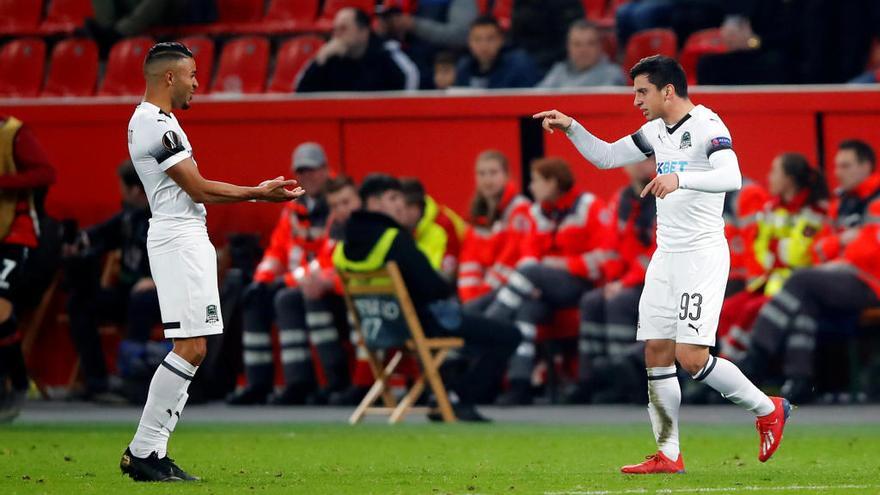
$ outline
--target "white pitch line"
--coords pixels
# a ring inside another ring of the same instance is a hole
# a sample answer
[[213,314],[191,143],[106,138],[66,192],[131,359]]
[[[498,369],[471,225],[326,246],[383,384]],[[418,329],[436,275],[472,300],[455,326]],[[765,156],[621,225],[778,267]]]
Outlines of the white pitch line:
[[880,485],[792,485],[788,486],[772,486],[768,487],[754,486],[719,487],[693,488],[667,489],[658,489],[654,490],[646,489],[604,490],[570,491],[545,492],[544,495],[614,495],[637,494],[667,494],[690,493],[712,493],[743,492],[792,491],[810,490],[819,491],[835,489],[852,490],[874,488],[880,488]]

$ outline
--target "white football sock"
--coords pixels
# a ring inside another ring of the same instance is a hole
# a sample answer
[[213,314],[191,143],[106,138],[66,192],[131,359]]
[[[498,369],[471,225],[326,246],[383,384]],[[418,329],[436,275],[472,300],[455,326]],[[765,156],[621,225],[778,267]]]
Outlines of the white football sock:
[[649,401],[648,410],[658,448],[664,455],[673,461],[677,460],[680,452],[678,423],[681,398],[681,392],[675,365],[667,367],[659,367],[647,368]]
[[175,427],[188,397],[187,389],[198,368],[171,351],[157,369],[151,381],[147,399],[137,431],[129,447],[133,455],[140,458],[148,457],[153,451],[157,452],[159,458],[166,457],[167,445],[171,432]]
[[775,407],[770,398],[754,385],[741,371],[736,365],[725,359],[711,356],[704,367],[694,378],[708,385],[732,402],[752,412],[757,416],[764,416],[774,411]]

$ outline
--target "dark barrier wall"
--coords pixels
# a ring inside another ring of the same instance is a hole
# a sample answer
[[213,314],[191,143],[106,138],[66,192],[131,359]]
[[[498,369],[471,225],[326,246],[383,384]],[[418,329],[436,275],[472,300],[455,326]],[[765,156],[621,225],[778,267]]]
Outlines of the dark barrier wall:
[[[542,135],[527,117],[540,110],[555,108],[577,117],[587,128],[608,141],[635,131],[643,122],[628,91],[614,94],[511,94],[487,96],[459,95],[317,99],[269,98],[223,100],[197,96],[192,109],[176,113],[190,139],[203,176],[250,185],[281,174],[289,175],[290,155],[297,143],[313,139],[326,147],[332,168],[359,178],[374,170],[421,177],[432,195],[464,213],[473,187],[473,160],[479,151],[494,147],[509,155],[515,176],[520,181],[523,161],[543,152],[570,159],[582,187],[606,197],[625,182],[622,171],[599,172],[583,161],[562,134]],[[692,100],[716,111],[729,126],[744,174],[764,183],[771,158],[782,151],[804,152],[814,164],[818,158],[830,172],[836,144],[845,137],[860,137],[880,148],[880,93],[843,87],[803,89],[693,90]],[[0,100],[0,113],[12,114],[29,124],[45,147],[58,172],[58,182],[49,195],[48,208],[57,217],[74,217],[86,225],[110,215],[120,204],[114,168],[127,155],[126,126],[137,99],[95,100],[67,103],[42,100]],[[277,217],[277,204],[210,206],[209,227],[219,245],[223,232],[239,231],[268,233]]]

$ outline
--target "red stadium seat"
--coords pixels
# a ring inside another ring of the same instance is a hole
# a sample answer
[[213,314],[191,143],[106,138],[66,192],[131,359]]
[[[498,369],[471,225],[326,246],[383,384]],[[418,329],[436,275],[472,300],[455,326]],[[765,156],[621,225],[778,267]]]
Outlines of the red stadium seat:
[[719,28],[711,28],[702,30],[695,32],[688,37],[682,49],[679,60],[687,76],[688,84],[696,84],[696,69],[699,58],[704,55],[722,53],[726,52],[727,48],[722,40]]
[[677,36],[671,29],[657,28],[641,31],[636,33],[630,37],[627,43],[624,61],[624,67],[628,70],[640,60],[645,57],[657,54],[668,56],[674,58],[677,53]]
[[257,21],[261,19],[263,15],[264,0],[216,0],[218,11],[218,24],[230,24]]
[[36,97],[40,90],[43,80],[46,49],[46,45],[41,39],[33,38],[15,39],[4,45],[0,51],[0,96],[17,97]]
[[372,16],[375,10],[375,0],[325,0],[322,12],[316,24],[317,30],[327,31],[331,30],[334,17],[338,11],[344,8],[351,7],[359,8],[363,10],[371,16]]
[[506,30],[510,28],[514,0],[495,0],[492,10],[492,16],[497,20],[504,30]]
[[[385,9],[392,8],[399,8],[403,13],[412,14],[414,13],[417,7],[417,0],[385,0],[380,3]],[[478,8],[485,8],[485,5],[480,4],[487,4],[487,0],[478,0]]]
[[591,20],[597,20],[602,19],[605,15],[608,0],[581,0],[586,17]]
[[45,21],[40,25],[40,30],[44,33],[71,33],[77,28],[83,25],[86,18],[95,16],[94,14],[91,0],[50,0]]
[[42,1],[36,0],[0,0],[0,35],[35,34],[42,15]]
[[197,78],[200,82],[203,88],[208,88],[212,79],[214,63],[215,49],[215,45],[213,40],[204,36],[192,36],[176,40],[189,48],[193,55],[196,64]]
[[275,69],[267,92],[280,93],[290,93],[294,91],[297,77],[303,68],[312,58],[324,42],[321,38],[314,36],[301,36],[287,41],[279,47],[276,57]]
[[269,58],[269,43],[266,38],[255,36],[248,36],[235,39],[229,42],[224,47],[219,62],[217,74],[211,88],[211,93],[243,93],[247,94],[264,92]]
[[102,96],[137,95],[142,94],[145,88],[145,84],[142,70],[143,62],[147,53],[154,43],[150,37],[136,37],[122,40],[116,43],[111,49],[106,66],[105,76],[97,95]]
[[616,34],[613,30],[602,29],[600,32],[600,39],[603,50],[610,60],[616,62],[618,59],[618,42]]
[[250,32],[276,33],[306,31],[313,29],[319,10],[319,0],[272,0],[264,20],[255,23]]
[[58,43],[53,49],[50,60],[47,81],[42,96],[91,96],[95,93],[98,71],[99,56],[96,44],[91,39],[67,39]]

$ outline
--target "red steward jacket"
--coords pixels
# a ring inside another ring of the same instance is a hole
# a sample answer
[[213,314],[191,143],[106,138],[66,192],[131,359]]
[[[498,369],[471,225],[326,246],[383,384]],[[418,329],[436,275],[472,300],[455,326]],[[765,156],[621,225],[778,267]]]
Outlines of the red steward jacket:
[[506,282],[507,278],[522,256],[521,247],[527,233],[534,229],[530,211],[531,204],[529,200],[518,193],[514,185],[509,183],[498,206],[496,220],[490,224],[486,217],[472,218],[471,225],[468,229],[461,247],[458,283],[458,292],[462,301],[468,301],[483,295]]
[[614,251],[615,234],[611,215],[602,199],[591,193],[573,189],[554,202],[544,202],[532,205],[531,210],[534,228],[526,237],[523,247],[523,257],[520,262],[539,261],[549,257],[563,257],[567,271],[575,276],[587,279],[597,284],[612,279],[616,273],[620,273],[620,259]]

